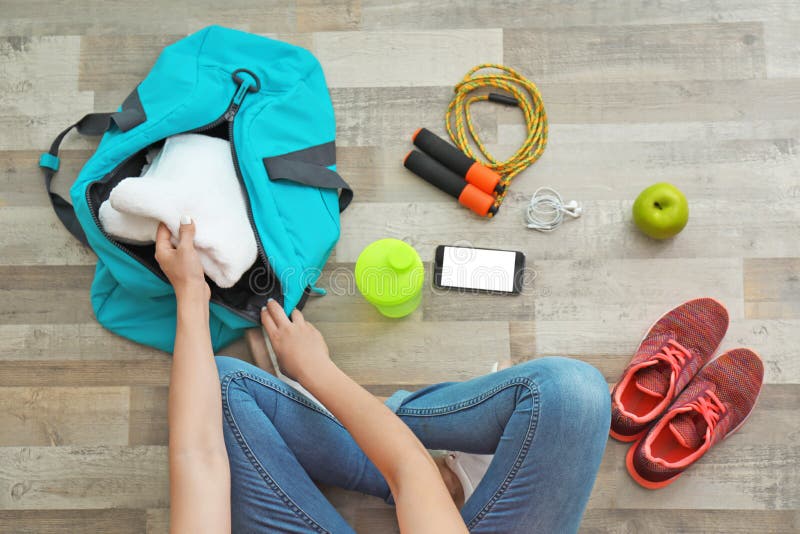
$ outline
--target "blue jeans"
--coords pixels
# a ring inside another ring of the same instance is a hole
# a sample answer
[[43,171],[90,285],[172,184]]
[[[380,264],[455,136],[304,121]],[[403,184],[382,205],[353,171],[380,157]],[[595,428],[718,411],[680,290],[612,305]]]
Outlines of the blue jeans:
[[[562,358],[542,358],[464,382],[436,384],[413,393],[398,391],[386,403],[405,422],[427,448],[495,455],[488,471],[460,512],[471,532],[514,533],[547,532],[576,532],[605,449],[610,422],[610,403],[606,381],[596,369],[580,361]],[[271,532],[349,533],[354,531],[316,487],[315,482],[361,492],[392,502],[386,480],[335,418],[270,374],[235,358],[217,357],[217,365],[221,379],[225,438],[231,466],[232,525],[234,533]]]

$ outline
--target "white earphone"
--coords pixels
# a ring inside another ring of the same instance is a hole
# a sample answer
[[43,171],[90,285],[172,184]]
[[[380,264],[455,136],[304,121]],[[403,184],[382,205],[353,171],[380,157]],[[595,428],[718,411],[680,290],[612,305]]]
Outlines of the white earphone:
[[582,207],[574,200],[564,203],[558,192],[551,188],[547,187],[541,187],[534,192],[526,211],[526,219],[527,227],[542,232],[551,232],[560,226],[566,214],[573,218],[579,218],[583,211]]

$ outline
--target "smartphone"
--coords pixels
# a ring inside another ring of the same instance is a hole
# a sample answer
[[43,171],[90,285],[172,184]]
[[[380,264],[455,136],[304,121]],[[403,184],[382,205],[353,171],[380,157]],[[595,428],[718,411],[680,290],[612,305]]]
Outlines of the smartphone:
[[509,294],[520,294],[526,257],[522,252],[516,251],[463,247],[441,245],[436,248],[434,271],[434,284],[441,288],[455,288],[481,292]]

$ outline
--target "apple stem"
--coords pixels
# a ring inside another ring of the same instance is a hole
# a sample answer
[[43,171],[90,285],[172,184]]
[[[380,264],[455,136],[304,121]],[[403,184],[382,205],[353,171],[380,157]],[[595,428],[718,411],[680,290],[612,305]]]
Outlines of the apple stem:
[[659,202],[654,202],[654,206],[658,208],[658,209],[662,209],[662,208]]

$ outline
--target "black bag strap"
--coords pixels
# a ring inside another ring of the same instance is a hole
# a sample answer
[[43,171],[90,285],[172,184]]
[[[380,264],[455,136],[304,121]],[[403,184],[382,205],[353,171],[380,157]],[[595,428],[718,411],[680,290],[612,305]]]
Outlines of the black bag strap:
[[287,180],[315,187],[335,189],[341,190],[339,197],[339,213],[343,212],[351,202],[354,196],[352,189],[338,173],[327,168],[335,163],[335,142],[330,142],[278,156],[264,158],[263,163],[270,180]]
[[54,210],[56,214],[68,231],[83,244],[88,246],[88,241],[71,204],[58,193],[52,190],[52,181],[61,164],[58,156],[61,143],[68,133],[74,128],[83,135],[97,136],[103,134],[110,126],[112,113],[95,113],[87,115],[61,132],[54,140],[49,151],[42,154],[39,161],[40,166],[44,172],[44,182]]
[[60,167],[59,148],[64,138],[74,128],[78,133],[88,136],[99,136],[104,134],[112,125],[116,125],[121,131],[126,132],[145,121],[146,117],[139,98],[137,87],[124,101],[120,111],[112,113],[92,113],[85,116],[61,132],[54,140],[48,152],[42,154],[39,161],[39,166],[43,169],[45,186],[55,212],[68,231],[82,243],[88,246],[88,241],[71,204],[59,194],[52,190],[52,179]]

